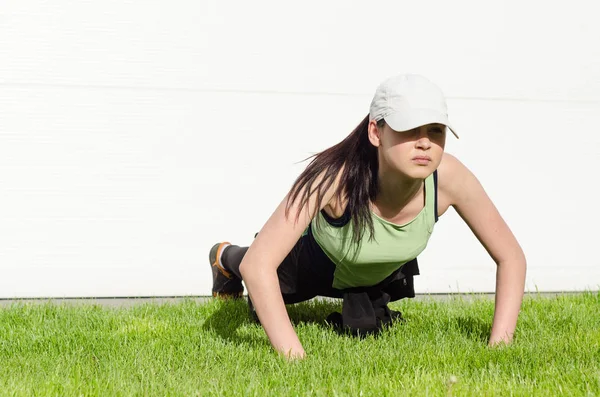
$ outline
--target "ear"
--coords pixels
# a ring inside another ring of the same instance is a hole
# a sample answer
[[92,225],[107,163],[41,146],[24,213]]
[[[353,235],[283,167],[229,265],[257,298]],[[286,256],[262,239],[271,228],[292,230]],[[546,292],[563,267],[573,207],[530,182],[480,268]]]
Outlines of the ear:
[[368,136],[370,141],[375,147],[379,147],[381,143],[381,137],[382,129],[381,129],[377,126],[377,122],[375,120],[371,120],[368,125]]

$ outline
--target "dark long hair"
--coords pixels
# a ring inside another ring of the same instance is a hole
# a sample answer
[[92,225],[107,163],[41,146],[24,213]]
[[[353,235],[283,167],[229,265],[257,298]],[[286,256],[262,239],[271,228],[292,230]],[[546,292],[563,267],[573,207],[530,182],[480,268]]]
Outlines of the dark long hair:
[[[370,143],[368,136],[369,115],[368,114],[347,137],[337,144],[321,152],[307,158],[312,160],[307,167],[298,177],[291,188],[286,207],[286,217],[292,204],[300,197],[300,202],[296,216],[297,220],[303,207],[308,204],[311,195],[316,193],[316,201],[315,216],[321,206],[324,194],[332,185],[342,168],[343,168],[338,187],[333,196],[339,200],[344,196],[347,200],[346,212],[350,215],[353,227],[353,233],[352,240],[357,244],[362,237],[364,232],[367,228],[370,234],[369,239],[373,239],[374,229],[370,206],[370,201],[374,200],[378,191],[378,165],[377,148]],[[381,120],[378,124],[380,128],[384,126],[385,121]]]

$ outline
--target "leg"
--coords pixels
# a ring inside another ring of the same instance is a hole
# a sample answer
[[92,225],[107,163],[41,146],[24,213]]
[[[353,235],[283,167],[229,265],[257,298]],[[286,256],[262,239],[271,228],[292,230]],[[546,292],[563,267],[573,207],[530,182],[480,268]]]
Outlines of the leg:
[[[324,253],[315,241],[310,228],[307,233],[301,237],[277,269],[281,292],[285,303],[290,304],[305,301],[319,295],[337,297],[341,297],[341,293],[331,287],[335,265]],[[248,248],[232,245],[226,248],[222,256],[222,261],[225,268],[241,279],[239,267]]]

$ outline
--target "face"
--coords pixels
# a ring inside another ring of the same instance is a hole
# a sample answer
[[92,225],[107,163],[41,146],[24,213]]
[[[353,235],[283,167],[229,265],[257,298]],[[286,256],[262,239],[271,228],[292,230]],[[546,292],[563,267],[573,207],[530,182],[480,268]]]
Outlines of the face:
[[392,172],[415,179],[424,179],[433,173],[439,165],[444,151],[447,127],[442,124],[428,124],[406,131],[394,131],[386,124],[379,127],[375,121],[371,121],[369,125],[369,138],[372,144],[378,148],[380,169],[385,171]]

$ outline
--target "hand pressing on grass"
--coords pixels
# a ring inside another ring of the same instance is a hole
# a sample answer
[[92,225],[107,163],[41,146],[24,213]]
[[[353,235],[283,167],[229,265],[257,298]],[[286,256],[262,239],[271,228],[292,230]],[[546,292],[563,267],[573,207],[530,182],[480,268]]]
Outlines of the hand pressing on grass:
[[306,354],[303,348],[299,349],[301,350],[290,349],[286,352],[281,354],[289,361],[295,361],[304,359],[306,356]]
[[506,337],[508,338],[503,338],[499,339],[493,338],[495,339],[490,338],[488,345],[488,346],[493,347],[502,347],[511,344],[512,340],[512,338],[510,338]]

